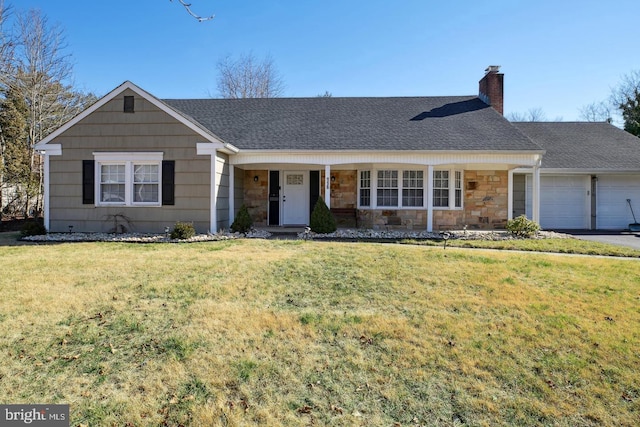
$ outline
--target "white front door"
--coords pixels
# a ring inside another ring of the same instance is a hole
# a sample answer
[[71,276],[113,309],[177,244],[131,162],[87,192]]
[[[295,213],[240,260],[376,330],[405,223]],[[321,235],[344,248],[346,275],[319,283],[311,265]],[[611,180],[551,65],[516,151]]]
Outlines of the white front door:
[[309,222],[309,171],[285,171],[283,175],[283,192],[282,196],[283,216],[283,225],[307,225]]

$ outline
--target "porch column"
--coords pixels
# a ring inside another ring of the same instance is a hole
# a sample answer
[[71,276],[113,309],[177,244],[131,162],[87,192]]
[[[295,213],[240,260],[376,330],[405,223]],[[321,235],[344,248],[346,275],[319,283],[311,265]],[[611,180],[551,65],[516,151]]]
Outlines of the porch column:
[[513,218],[513,169],[508,170],[508,193],[507,220],[512,220]]
[[540,165],[538,164],[533,168],[532,191],[532,217],[531,219],[539,224],[540,220]]
[[427,205],[427,232],[433,232],[433,172],[434,168],[433,165],[428,165],[427,170],[427,183],[426,198],[425,198]]
[[330,199],[331,201],[330,184],[330,177],[331,179],[330,170],[331,170],[330,165],[325,165],[325,198],[324,198],[326,206],[329,208],[331,207],[330,204],[331,204]]
[[229,228],[233,222],[235,218],[234,214],[235,208],[235,166],[229,163],[229,189],[228,193],[229,195]]

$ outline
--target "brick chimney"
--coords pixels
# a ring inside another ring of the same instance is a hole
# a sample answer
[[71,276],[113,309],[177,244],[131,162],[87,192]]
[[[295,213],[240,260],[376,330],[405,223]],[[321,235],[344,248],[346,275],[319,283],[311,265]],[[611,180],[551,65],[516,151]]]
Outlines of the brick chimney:
[[503,102],[504,78],[504,74],[500,73],[499,74],[500,66],[492,65],[485,70],[485,75],[479,82],[479,95],[480,99],[492,107],[501,114],[504,114]]

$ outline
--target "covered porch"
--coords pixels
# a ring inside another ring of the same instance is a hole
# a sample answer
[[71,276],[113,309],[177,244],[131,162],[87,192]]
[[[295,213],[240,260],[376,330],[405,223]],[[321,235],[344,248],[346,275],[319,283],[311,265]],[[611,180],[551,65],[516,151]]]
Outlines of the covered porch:
[[[397,230],[419,230],[434,231],[465,228],[485,230],[502,229],[513,214],[513,169],[528,168],[539,178],[539,154],[525,153],[510,154],[397,152],[373,153],[350,152],[298,153],[251,153],[243,152],[229,157],[229,208],[230,224],[242,203],[247,207],[256,227],[277,227],[281,229],[307,226],[312,211],[318,199],[322,198],[338,220],[339,227]],[[534,213],[538,208],[538,198],[534,198]]]

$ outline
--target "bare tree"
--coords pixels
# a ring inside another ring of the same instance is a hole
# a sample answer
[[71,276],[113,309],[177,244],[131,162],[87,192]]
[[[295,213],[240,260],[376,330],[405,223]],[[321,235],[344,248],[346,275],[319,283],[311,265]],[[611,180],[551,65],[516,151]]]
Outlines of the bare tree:
[[624,129],[629,132],[640,137],[640,70],[634,70],[623,76],[620,83],[612,91],[610,101],[619,111],[622,116],[624,123]]
[[538,122],[547,120],[546,115],[542,109],[538,107],[539,108],[530,108],[527,112],[523,113],[517,112],[513,112],[505,116],[510,122]]
[[221,60],[217,66],[219,74],[217,84],[219,95],[223,98],[235,99],[248,98],[272,98],[281,96],[284,90],[284,84],[282,79],[276,69],[273,59],[268,56],[263,60],[259,61],[251,54],[247,54],[241,56],[236,60],[228,56]]
[[[191,9],[191,4],[187,3],[183,0],[178,0],[180,4],[184,7],[187,12],[187,13],[200,22],[211,20],[216,16],[212,15],[207,17],[203,17],[194,13]],[[174,0],[169,0],[172,1]]]
[[27,166],[30,178],[24,182],[17,183],[25,194],[26,201],[35,200],[35,205],[31,206],[26,202],[25,213],[40,212],[42,200],[42,164],[35,152],[35,144],[41,140],[87,106],[95,97],[74,91],[71,85],[72,68],[70,56],[64,52],[65,47],[63,32],[60,27],[49,25],[45,16],[38,9],[26,12],[17,14],[16,27],[17,43],[11,69],[11,75],[6,79],[5,86],[11,89],[13,96],[21,98],[25,104],[26,139],[24,143],[25,156],[29,159]]
[[612,109],[610,103],[603,101],[599,102],[595,102],[584,106],[580,109],[580,118],[588,122],[602,122],[613,123],[613,118]]
[[[15,39],[13,35],[7,28],[7,22],[11,11],[9,7],[5,6],[4,0],[0,0],[0,91],[5,92],[9,78],[11,74],[15,45]],[[0,125],[0,210],[3,206],[3,201],[5,181],[6,143],[2,125]]]

